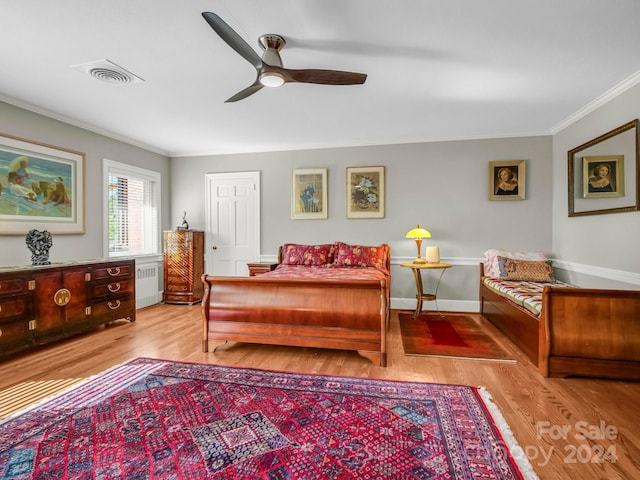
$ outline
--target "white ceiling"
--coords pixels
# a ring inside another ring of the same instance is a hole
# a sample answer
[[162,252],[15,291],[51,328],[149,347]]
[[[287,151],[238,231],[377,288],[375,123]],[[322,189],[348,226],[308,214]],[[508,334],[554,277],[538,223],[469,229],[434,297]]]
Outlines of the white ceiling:
[[[303,0],[0,0],[1,35],[0,50],[0,99],[170,156],[264,151],[548,134],[598,105],[598,101],[640,81],[640,1],[636,0]],[[260,54],[257,39],[263,33],[278,33],[288,40],[281,54],[285,67],[335,69],[369,74],[365,85],[347,86],[288,84],[276,89],[265,89],[235,104],[223,101],[255,81],[255,69],[220,39],[200,15],[204,11],[216,12]],[[106,58],[146,80],[142,83],[116,86],[94,79],[70,66]]]

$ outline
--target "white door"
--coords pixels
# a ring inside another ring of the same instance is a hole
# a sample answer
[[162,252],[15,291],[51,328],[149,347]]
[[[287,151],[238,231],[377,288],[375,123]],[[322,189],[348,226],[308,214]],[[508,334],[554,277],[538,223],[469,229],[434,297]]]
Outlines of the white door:
[[210,275],[225,276],[248,276],[247,263],[259,261],[260,253],[260,172],[234,172],[225,173],[206,174],[205,193],[206,197],[205,272]]

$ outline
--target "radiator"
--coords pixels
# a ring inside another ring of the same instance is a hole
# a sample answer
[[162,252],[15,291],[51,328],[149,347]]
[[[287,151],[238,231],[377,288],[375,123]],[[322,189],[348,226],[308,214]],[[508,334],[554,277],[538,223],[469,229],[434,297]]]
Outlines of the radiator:
[[155,304],[160,303],[162,296],[162,292],[160,288],[160,272],[163,266],[161,262],[156,261],[150,262],[144,262],[136,259],[136,309],[143,308]]

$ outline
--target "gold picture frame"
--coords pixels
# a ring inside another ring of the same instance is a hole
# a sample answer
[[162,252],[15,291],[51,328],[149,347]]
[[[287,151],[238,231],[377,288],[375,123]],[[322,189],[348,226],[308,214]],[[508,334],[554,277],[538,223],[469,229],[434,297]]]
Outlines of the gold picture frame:
[[[568,151],[568,216],[572,217],[590,215],[636,211],[640,210],[640,159],[638,151],[638,119],[635,119]],[[605,164],[609,166],[609,182],[614,184],[610,190],[590,191],[589,180],[593,175],[593,169],[600,164]]]
[[604,155],[602,156],[586,156],[582,157],[583,163],[583,170],[582,174],[583,184],[583,198],[603,198],[624,197],[624,155]]
[[356,219],[361,219],[384,218],[385,214],[385,166],[364,166],[362,167],[347,167],[346,172],[346,198],[347,218]]
[[23,235],[33,229],[45,230],[53,234],[84,234],[85,204],[84,194],[85,176],[84,172],[85,154],[75,151],[5,134],[0,134],[0,235]]
[[526,200],[525,192],[526,186],[526,164],[525,160],[506,160],[502,161],[489,161],[489,200],[505,201],[512,200]]
[[324,219],[328,218],[328,201],[327,168],[303,168],[292,170],[291,205],[291,219]]

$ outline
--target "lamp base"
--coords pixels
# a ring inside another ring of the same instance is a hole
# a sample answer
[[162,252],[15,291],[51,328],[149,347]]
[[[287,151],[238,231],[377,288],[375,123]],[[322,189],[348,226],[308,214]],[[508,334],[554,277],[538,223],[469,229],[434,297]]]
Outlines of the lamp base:
[[420,257],[414,259],[412,263],[417,264],[426,264],[427,262],[426,260]]

